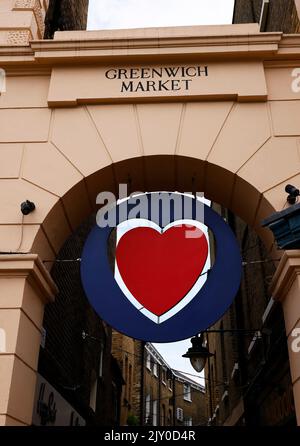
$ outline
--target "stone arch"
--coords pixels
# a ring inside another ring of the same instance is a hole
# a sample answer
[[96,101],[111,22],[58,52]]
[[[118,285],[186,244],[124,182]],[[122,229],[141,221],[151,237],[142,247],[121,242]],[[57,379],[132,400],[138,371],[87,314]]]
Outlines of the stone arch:
[[[298,182],[300,178],[298,156],[298,138],[294,136],[277,136],[273,130],[271,105],[267,103],[239,103],[227,102],[212,102],[96,105],[78,107],[73,109],[56,109],[52,111],[49,136],[47,142],[25,143],[22,165],[22,178],[11,183],[13,198],[11,206],[17,206],[25,196],[36,202],[37,210],[25,219],[25,232],[27,239],[21,250],[38,253],[42,258],[57,253],[65,238],[94,209],[96,195],[104,189],[117,193],[118,183],[129,183],[131,191],[171,190],[204,192],[207,197],[229,208],[257,231],[269,247],[273,242],[271,233],[259,227],[261,220],[276,210],[281,210],[285,204],[284,185],[288,182]],[[15,215],[12,222],[17,223]]]
[[[205,166],[202,160],[186,157],[174,157],[169,155],[148,157],[147,161],[149,164],[148,175],[154,177],[153,181],[146,181],[142,173],[132,177],[130,172],[143,168],[144,158],[139,158],[126,160],[105,168],[95,173],[76,184],[60,199],[56,202],[47,215],[34,238],[31,250],[39,255],[42,260],[55,258],[66,238],[76,229],[79,224],[87,219],[90,214],[96,210],[96,200],[97,194],[104,190],[112,192],[118,197],[116,178],[116,172],[122,172],[118,176],[121,184],[126,184],[130,193],[136,191],[156,191],[163,190],[183,192],[203,192],[208,199],[222,204],[255,228],[269,250],[273,242],[272,234],[260,227],[260,223],[263,218],[276,210],[271,203],[265,199],[260,197],[260,193],[251,185],[240,178],[235,178],[234,174],[215,165],[210,164]],[[236,197],[236,201],[223,199],[225,195],[229,196],[235,180],[244,188],[240,192],[240,202]],[[205,168],[210,172],[215,172],[216,177],[215,181],[208,181],[207,187],[200,188],[196,186],[203,183],[201,176]],[[259,210],[259,214],[249,219],[246,210],[250,200],[256,200]],[[166,176],[160,180],[155,174],[160,170]],[[48,242],[45,247],[45,238]]]

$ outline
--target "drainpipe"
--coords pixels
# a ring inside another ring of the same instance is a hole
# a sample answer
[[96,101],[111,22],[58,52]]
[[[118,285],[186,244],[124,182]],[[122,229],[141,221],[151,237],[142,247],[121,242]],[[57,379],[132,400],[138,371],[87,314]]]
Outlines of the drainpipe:
[[[214,383],[212,383],[211,380],[210,361],[210,357],[208,357],[208,378],[209,396],[209,403],[210,415],[210,419],[212,419],[213,413],[212,394],[212,386],[216,384]],[[208,351],[210,351],[209,348],[209,337],[207,334],[206,338]]]
[[162,365],[160,364],[158,364],[158,371],[159,369],[158,376],[158,397],[157,408],[158,426],[161,426],[161,387],[162,369]]
[[175,376],[173,373],[172,377],[173,391],[173,426],[177,425],[176,424],[176,389],[175,380]]

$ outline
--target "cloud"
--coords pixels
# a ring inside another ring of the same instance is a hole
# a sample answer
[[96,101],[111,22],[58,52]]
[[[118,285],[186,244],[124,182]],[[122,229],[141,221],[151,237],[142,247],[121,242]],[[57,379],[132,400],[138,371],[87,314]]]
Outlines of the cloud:
[[128,0],[90,0],[88,29],[106,29],[152,27],[190,25],[223,24],[232,23],[232,18],[234,0]]

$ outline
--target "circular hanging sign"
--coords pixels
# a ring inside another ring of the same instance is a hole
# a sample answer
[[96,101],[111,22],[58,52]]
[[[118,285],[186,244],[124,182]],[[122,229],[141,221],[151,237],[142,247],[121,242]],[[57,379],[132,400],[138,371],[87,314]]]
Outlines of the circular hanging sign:
[[[134,206],[129,199],[111,207],[106,213],[102,212],[99,224],[93,228],[86,241],[82,255],[81,268],[82,283],[90,303],[100,317],[116,330],[136,339],[152,342],[173,342],[193,336],[205,330],[219,320],[230,306],[239,289],[242,271],[242,262],[236,238],[230,228],[219,215],[208,206],[194,197],[178,194],[182,205],[179,210],[171,205],[166,219],[166,200],[171,195],[165,192],[144,194],[136,197]],[[108,246],[113,229],[117,229],[116,238],[115,261],[112,269]],[[214,263],[211,268],[209,230],[214,235]],[[161,199],[161,206],[153,206],[152,198]],[[137,210],[136,199],[140,202]]]

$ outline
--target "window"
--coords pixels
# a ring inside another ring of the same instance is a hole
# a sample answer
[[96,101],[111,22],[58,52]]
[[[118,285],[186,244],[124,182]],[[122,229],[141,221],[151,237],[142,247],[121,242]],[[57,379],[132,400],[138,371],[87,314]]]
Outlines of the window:
[[177,420],[182,422],[183,420],[183,409],[178,407],[176,410],[176,416]]
[[146,366],[148,370],[151,370],[151,357],[150,353],[147,352],[146,359]]
[[167,379],[166,374],[167,376],[166,369],[164,368],[162,368],[162,382],[165,386],[166,385]]
[[153,364],[153,372],[154,376],[158,377],[158,365],[155,361]]
[[184,422],[184,426],[193,426],[192,419],[192,417],[188,417],[186,418],[185,418]]
[[153,403],[153,426],[157,426],[158,424],[158,404],[157,400],[154,400]]
[[174,377],[172,371],[169,369],[167,369],[166,372],[166,377],[168,384],[168,386],[169,390],[173,391],[173,381]]
[[151,397],[149,393],[146,397],[145,404],[145,420],[146,424],[150,424],[151,404]]
[[191,402],[192,401],[191,394],[191,386],[188,384],[184,384],[183,386],[184,400],[187,401]]

